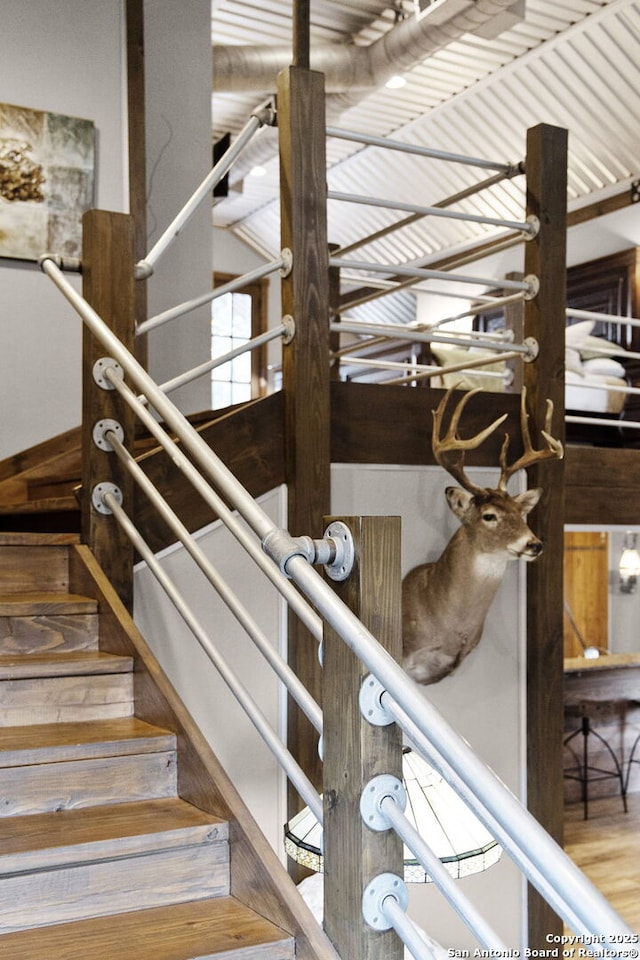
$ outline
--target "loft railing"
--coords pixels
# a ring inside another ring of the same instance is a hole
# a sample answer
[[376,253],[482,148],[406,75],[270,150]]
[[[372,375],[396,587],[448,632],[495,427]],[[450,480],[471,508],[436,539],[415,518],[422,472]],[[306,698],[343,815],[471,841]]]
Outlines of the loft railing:
[[[243,519],[270,560],[270,579],[301,614],[304,602],[291,599],[291,580],[313,609],[302,614],[317,633],[317,615],[323,620],[327,687],[338,676],[342,685],[347,675],[355,683],[366,672],[365,688],[375,691],[358,723],[369,726],[371,715],[386,733],[386,752],[397,771],[399,742],[394,730],[399,727],[428,761],[438,770],[498,840],[522,872],[580,938],[606,938],[615,957],[617,942],[634,934],[561,849],[448,724],[365,624],[371,617],[367,596],[356,590],[350,604],[337,597],[334,589],[312,566],[319,561],[348,581],[351,551],[344,546],[354,540],[353,553],[358,556],[360,581],[367,575],[366,557],[379,566],[373,577],[378,593],[388,551],[365,542],[361,520],[349,518],[338,536],[327,533],[321,541],[280,530],[203,440],[89,303],[70,284],[52,258],[44,256],[40,266],[78,314],[103,353],[97,379],[92,375],[93,390],[111,398],[113,393],[151,429],[150,407],[177,439],[193,464],[187,469],[199,490],[213,485],[208,495],[235,535],[238,527],[218,498],[222,496]],[[326,776],[324,810],[315,790],[217,652],[206,630],[159,567],[124,504],[120,487],[104,477],[84,495],[91,496],[92,507],[109,525],[117,522],[147,563],[318,820],[325,820],[326,876],[352,873],[346,885],[326,883],[325,924],[335,943],[348,942],[361,906],[367,919],[366,935],[357,941],[360,954],[349,952],[349,960],[377,956],[376,943],[392,928],[419,960],[433,955],[405,913],[404,882],[398,872],[398,846],[391,843],[379,871],[365,891],[363,903],[352,894],[359,871],[341,855],[347,844],[346,835],[358,831],[363,849],[371,844],[369,827],[336,818],[336,770],[344,771],[351,750],[346,741],[345,709],[358,701],[358,689],[340,699],[340,712],[330,710],[331,697],[321,719],[319,709],[287,667],[264,644],[258,631],[166,502],[151,487],[123,443],[124,433],[117,418],[104,417],[93,428],[94,441],[107,457],[114,455],[153,500],[167,523],[268,659],[283,684],[323,736]],[[472,929],[480,944],[490,950],[506,950],[504,943],[438,873],[427,839],[414,836],[391,788],[377,798],[377,812],[408,846]],[[390,604],[384,615],[392,644],[400,642],[397,628],[399,568],[389,586]],[[346,779],[358,778],[360,792],[369,792],[369,781],[361,779],[372,761],[365,752]],[[350,911],[336,910],[335,889],[351,893]],[[384,949],[389,960],[398,956],[398,940]],[[173,456],[179,452],[167,434],[161,439]],[[159,439],[166,431],[155,423],[152,431]]]

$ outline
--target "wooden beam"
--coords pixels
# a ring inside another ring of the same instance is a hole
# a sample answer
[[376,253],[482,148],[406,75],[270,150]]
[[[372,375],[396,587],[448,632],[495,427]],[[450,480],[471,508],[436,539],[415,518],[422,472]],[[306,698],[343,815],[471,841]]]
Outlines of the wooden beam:
[[[297,332],[291,343],[283,347],[283,380],[285,407],[285,440],[288,493],[288,527],[292,534],[319,537],[323,532],[323,517],[330,512],[329,296],[328,243],[326,233],[326,173],[324,80],[321,74],[293,66],[278,75],[278,121],[280,146],[281,221],[282,245],[293,251],[293,268],[282,284],[283,313],[294,317]],[[290,616],[288,638],[290,663],[315,698],[321,701],[321,675],[315,642],[297,618]],[[322,779],[315,731],[293,703],[288,714],[288,744],[300,764],[317,786]],[[299,797],[290,789],[289,817],[300,808]]]
[[[543,557],[527,567],[527,803],[532,814],[557,841],[562,843],[563,807],[562,735],[563,727],[563,528],[564,524],[563,461],[540,461],[529,473],[529,486],[542,486],[544,493],[532,519],[532,525],[545,546]],[[547,397],[554,403],[553,435],[564,441],[564,341],[566,290],[566,204],[567,130],[542,124],[527,132],[527,215],[536,215],[541,223],[538,236],[525,245],[525,275],[535,275],[540,281],[539,295],[525,303],[525,337],[534,337],[541,346],[536,363],[525,365],[524,375],[533,440],[538,445],[539,431],[543,425]],[[562,922],[534,888],[529,887],[529,947],[543,950],[549,934],[562,934]]]
[[[362,895],[369,882],[381,873],[390,872],[403,878],[403,844],[393,830],[375,832],[364,825],[359,808],[362,789],[375,775],[388,774],[402,780],[401,732],[395,724],[384,727],[373,726],[364,720],[358,707],[358,695],[368,670],[328,624],[324,634],[324,658],[325,676],[323,733],[324,755],[324,866],[325,928],[339,955],[350,960],[402,960],[402,944],[394,931],[376,932],[362,919]],[[356,560],[352,574],[344,582],[334,584],[336,593],[396,659],[401,657],[401,616],[400,517],[340,517],[354,536]]]
[[[133,548],[112,515],[104,515],[96,511],[91,502],[92,492],[96,484],[108,482],[116,485],[122,492],[124,508],[131,514],[133,499],[133,480],[113,453],[97,447],[93,438],[94,426],[99,420],[116,420],[123,427],[125,444],[132,445],[134,434],[134,414],[115,391],[99,388],[93,377],[94,363],[105,356],[105,349],[85,326],[83,340],[82,506],[82,540],[88,544],[125,604],[130,608],[133,597],[132,579]],[[114,333],[129,350],[133,350],[135,297],[133,273],[133,221],[130,215],[91,209],[83,216],[83,293],[85,298]]]

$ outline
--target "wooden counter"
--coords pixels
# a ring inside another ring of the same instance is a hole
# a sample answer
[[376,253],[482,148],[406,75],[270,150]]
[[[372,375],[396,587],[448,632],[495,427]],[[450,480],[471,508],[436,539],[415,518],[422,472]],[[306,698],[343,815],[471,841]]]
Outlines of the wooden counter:
[[624,699],[640,701],[640,653],[607,654],[593,660],[582,657],[568,658],[564,659],[564,703],[572,703],[582,699],[607,700],[620,700]]

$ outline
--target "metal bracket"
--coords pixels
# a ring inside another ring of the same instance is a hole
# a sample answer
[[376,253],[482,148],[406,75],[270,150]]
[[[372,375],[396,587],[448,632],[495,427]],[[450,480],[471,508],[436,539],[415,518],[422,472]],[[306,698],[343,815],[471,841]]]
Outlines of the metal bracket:
[[362,912],[366,923],[376,931],[383,931],[391,928],[393,924],[384,916],[384,901],[389,897],[395,900],[403,910],[407,910],[409,898],[406,885],[402,879],[393,873],[383,873],[373,879],[364,890],[362,900]]
[[381,702],[382,694],[386,692],[385,688],[375,676],[370,674],[363,680],[359,694],[359,708],[364,719],[375,726],[386,726],[395,722],[394,718]]
[[525,363],[530,363],[536,360],[539,354],[539,343],[534,337],[526,337],[522,343],[528,347],[528,352],[522,356]]
[[636,203],[640,201],[640,180],[636,180],[631,183],[630,192],[630,199],[631,203]]
[[279,271],[281,278],[287,278],[291,272],[293,265],[293,254],[290,248],[283,248],[281,251],[281,257],[283,261],[283,264]]
[[286,315],[282,317],[282,324],[285,328],[285,332],[282,339],[284,344],[287,345],[291,343],[294,338],[296,330],[295,321],[291,315]]
[[530,228],[522,231],[523,236],[526,241],[532,240],[538,236],[540,229],[540,219],[534,214],[529,214],[526,218],[526,223]]
[[104,419],[96,422],[93,429],[92,435],[94,444],[100,449],[107,452],[113,452],[113,447],[106,437],[106,433],[113,432],[122,444],[124,441],[124,431],[121,425],[118,421],[111,419]]
[[324,568],[327,575],[331,579],[338,582],[345,580],[351,573],[355,559],[355,546],[351,532],[347,525],[341,521],[334,521],[327,528],[324,535],[325,539],[321,542],[330,544],[334,554],[327,561],[320,558],[318,562],[325,564]]
[[384,774],[375,777],[367,783],[363,789],[360,800],[360,811],[363,822],[371,829],[378,832],[390,829],[391,823],[381,807],[381,803],[385,798],[389,797],[400,806],[404,812],[407,802],[407,794],[402,782],[392,775]]
[[262,543],[263,549],[278,565],[282,573],[288,576],[287,565],[290,559],[295,556],[301,556],[311,564],[324,564],[328,576],[335,580],[343,580],[350,575],[355,557],[355,550],[351,534],[347,526],[339,520],[329,525],[322,540],[315,540],[308,536],[292,537],[286,530],[274,529],[264,537]]
[[115,484],[108,482],[103,482],[98,484],[93,488],[92,495],[92,505],[97,512],[104,515],[112,515],[112,510],[104,503],[104,496],[111,494],[121,506],[123,499],[122,491]]
[[531,274],[524,277],[524,282],[528,284],[529,288],[524,294],[524,298],[527,302],[533,299],[538,295],[540,287],[539,278],[535,275]]
[[112,358],[108,357],[104,357],[97,360],[94,364],[92,372],[94,382],[102,389],[107,390],[111,390],[115,389],[113,383],[105,377],[105,372],[108,368],[112,369],[115,375],[122,380],[124,376],[124,371],[120,364]]

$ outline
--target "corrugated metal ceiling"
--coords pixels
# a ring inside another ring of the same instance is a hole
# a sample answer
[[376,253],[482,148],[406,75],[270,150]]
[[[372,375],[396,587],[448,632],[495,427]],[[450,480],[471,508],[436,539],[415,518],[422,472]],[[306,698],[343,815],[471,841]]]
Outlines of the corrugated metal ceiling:
[[[477,157],[513,162],[524,158],[526,130],[540,121],[569,128],[569,204],[575,206],[618,190],[638,176],[640,164],[640,0],[612,0],[608,2],[527,0],[525,19],[493,40],[466,33],[404,74],[408,83],[400,90],[376,90],[329,121],[336,126]],[[327,145],[329,189],[432,206],[487,175],[485,171],[331,139]],[[229,229],[271,258],[279,250],[278,174],[274,130],[263,129],[233,170],[231,195],[214,207],[214,224]],[[429,260],[447,251],[496,234],[496,227],[426,218],[359,251],[358,256],[387,263]],[[241,0],[214,0],[212,7],[213,44],[289,43],[291,34],[290,3],[274,0],[254,4]],[[386,2],[311,0],[312,44],[331,42],[371,43],[394,25],[395,12]],[[391,211],[329,201],[329,239],[345,246],[405,216]],[[514,179],[457,205],[457,209],[517,220],[523,218],[523,183]],[[212,100],[214,140],[227,131],[236,134],[252,110],[270,91],[251,94],[214,93]],[[258,161],[268,169],[262,179],[246,175]],[[404,15],[411,9],[401,0]]]

